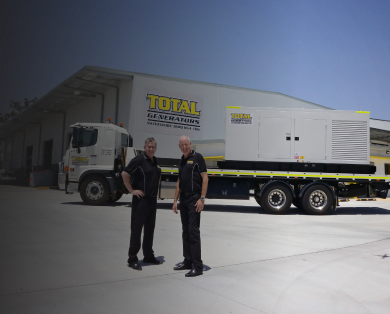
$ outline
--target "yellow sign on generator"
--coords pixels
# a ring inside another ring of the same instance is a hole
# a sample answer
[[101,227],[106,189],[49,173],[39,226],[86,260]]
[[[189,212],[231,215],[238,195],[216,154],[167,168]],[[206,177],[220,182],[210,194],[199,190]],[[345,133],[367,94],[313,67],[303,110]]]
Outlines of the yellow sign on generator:
[[231,124],[252,124],[252,115],[249,113],[231,113],[231,121],[230,119]]

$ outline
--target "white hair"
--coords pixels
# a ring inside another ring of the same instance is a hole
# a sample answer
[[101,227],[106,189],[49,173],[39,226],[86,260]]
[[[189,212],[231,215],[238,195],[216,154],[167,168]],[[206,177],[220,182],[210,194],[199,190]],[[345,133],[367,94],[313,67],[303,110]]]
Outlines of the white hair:
[[185,135],[182,135],[179,140],[180,143],[180,140],[185,139],[185,138],[188,139],[189,142],[191,142],[189,137]]

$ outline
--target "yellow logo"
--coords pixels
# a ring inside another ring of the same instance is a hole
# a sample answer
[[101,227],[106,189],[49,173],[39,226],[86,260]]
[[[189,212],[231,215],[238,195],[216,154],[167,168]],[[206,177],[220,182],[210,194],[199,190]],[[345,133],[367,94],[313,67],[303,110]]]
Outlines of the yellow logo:
[[193,162],[194,161],[190,160],[186,162],[189,164],[193,164]]
[[231,124],[246,124],[244,125],[252,124],[252,118],[251,114],[235,113],[231,113]]
[[187,114],[199,116],[201,111],[197,111],[196,104],[197,106],[197,102],[180,99],[150,94],[147,94],[147,99],[150,99],[149,109],[157,109],[162,111],[182,113]]
[[88,157],[72,157],[72,165],[88,165]]
[[250,114],[240,114],[232,113],[231,116],[232,119],[252,119],[252,118]]
[[72,157],[72,161],[75,162],[87,162],[88,160],[88,158],[86,157]]

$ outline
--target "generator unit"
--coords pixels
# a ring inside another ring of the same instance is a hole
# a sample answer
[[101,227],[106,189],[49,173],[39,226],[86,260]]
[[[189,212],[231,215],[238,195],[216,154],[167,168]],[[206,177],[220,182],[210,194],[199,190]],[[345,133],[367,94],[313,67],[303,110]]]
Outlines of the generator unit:
[[365,112],[342,111],[336,110],[279,108],[228,107],[226,114],[225,161],[217,163],[220,168],[231,169],[243,168],[249,170],[302,171],[308,172],[355,173],[363,173],[370,174],[375,173],[376,167],[370,166],[369,125],[369,114]]

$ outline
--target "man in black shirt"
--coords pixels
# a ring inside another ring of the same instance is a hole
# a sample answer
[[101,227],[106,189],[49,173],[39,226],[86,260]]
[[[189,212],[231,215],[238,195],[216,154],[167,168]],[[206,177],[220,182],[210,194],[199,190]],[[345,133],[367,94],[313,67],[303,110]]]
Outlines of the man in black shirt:
[[[141,247],[141,237],[142,229],[144,226],[144,235],[142,248],[144,256],[144,263],[161,264],[163,263],[156,259],[152,248],[155,225],[157,204],[157,195],[161,174],[161,170],[154,155],[157,148],[157,144],[153,137],[145,140],[144,153],[133,158],[121,174],[126,187],[133,196],[132,201],[131,226],[130,246],[128,253],[128,266],[139,271],[143,268],[139,265],[137,255]],[[131,184],[130,176],[133,179]]]
[[203,209],[208,185],[208,180],[206,164],[202,155],[191,150],[191,142],[187,136],[182,136],[179,141],[179,146],[183,154],[179,166],[179,177],[177,183],[173,207],[173,211],[177,214],[177,202],[180,193],[180,213],[182,224],[182,229],[183,251],[184,261],[174,268],[174,270],[179,270],[192,269],[184,276],[189,277],[199,276],[203,274],[203,263],[201,259],[200,219],[200,213]]

